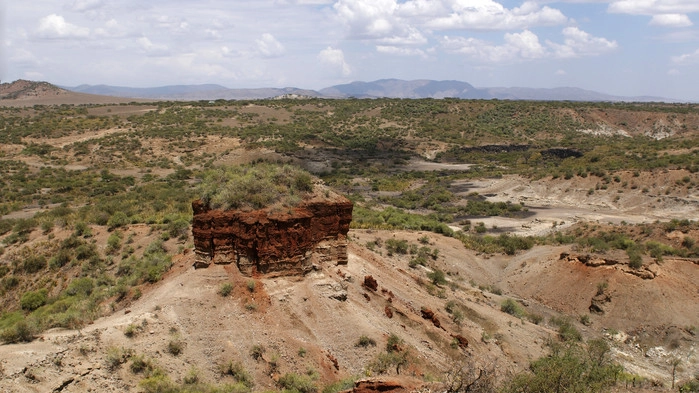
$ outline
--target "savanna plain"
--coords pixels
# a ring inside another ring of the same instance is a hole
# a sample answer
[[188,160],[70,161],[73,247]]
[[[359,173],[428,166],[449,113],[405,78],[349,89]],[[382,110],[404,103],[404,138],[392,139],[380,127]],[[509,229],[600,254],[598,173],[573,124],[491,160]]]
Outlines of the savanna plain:
[[[443,99],[276,99],[247,101],[143,102],[75,94],[44,83],[3,84],[7,91],[0,103],[0,390],[6,392],[269,392],[332,393],[340,391],[449,392],[699,392],[699,104],[547,102]],[[233,262],[195,270],[192,202],[202,197],[206,177],[220,168],[252,168],[296,167],[325,188],[350,199],[354,205],[347,244],[347,264],[315,267],[303,275],[244,275]]]

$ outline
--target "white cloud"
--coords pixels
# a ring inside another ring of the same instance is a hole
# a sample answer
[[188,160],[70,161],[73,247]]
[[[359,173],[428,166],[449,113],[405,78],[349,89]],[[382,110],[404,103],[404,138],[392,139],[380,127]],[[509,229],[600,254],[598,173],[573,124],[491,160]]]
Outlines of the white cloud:
[[204,30],[205,33],[208,38],[218,39],[222,38],[222,36],[220,32],[217,30],[208,28]]
[[418,30],[414,28],[410,27],[406,29],[402,34],[385,37],[379,40],[382,43],[392,45],[419,45],[427,43],[427,40],[423,34]]
[[505,43],[502,45],[494,45],[489,42],[472,38],[456,37],[452,38],[446,37],[442,40],[442,44],[445,49],[450,52],[463,54],[477,61],[487,63],[499,63],[535,59],[547,56],[547,50],[540,43],[537,36],[530,31],[526,30],[521,33],[506,33],[504,36]]
[[563,76],[567,75],[567,72],[564,70],[560,69],[555,72],[556,77],[557,76]]
[[339,0],[333,7],[337,13],[341,21],[349,27],[351,38],[368,39],[376,39],[396,35],[397,31],[401,29],[401,21],[393,15],[398,7],[396,0]]
[[322,63],[340,71],[343,76],[349,76],[351,73],[351,69],[344,59],[344,55],[343,51],[339,49],[335,49],[331,47],[328,47],[319,53],[317,57]]
[[563,44],[559,44],[548,41],[546,42],[554,51],[555,57],[562,58],[572,58],[588,56],[597,56],[615,50],[618,46],[617,41],[610,41],[601,37],[595,37],[584,31],[576,27],[568,27],[562,30],[565,38]]
[[377,45],[376,49],[378,52],[392,55],[405,56],[418,56],[424,58],[428,58],[427,54],[423,50],[414,48],[409,48],[393,46],[381,45]]
[[681,14],[685,14],[695,12],[699,12],[699,2],[695,0],[613,0],[608,7],[609,13],[621,13],[637,15]]
[[24,73],[24,77],[25,79],[37,81],[38,80],[44,80],[45,76],[45,74],[37,71],[28,71]]
[[667,27],[685,27],[692,26],[693,24],[687,14],[657,14],[659,15],[654,15],[648,25]]
[[10,56],[9,60],[14,63],[37,64],[38,60],[35,55],[31,52],[23,48],[17,48]]
[[441,46],[448,52],[463,54],[475,60],[485,63],[508,63],[547,58],[571,58],[601,55],[617,48],[617,42],[593,36],[575,27],[563,28],[564,43],[560,44],[549,41],[544,46],[540,42],[538,36],[529,30],[525,30],[520,33],[504,33],[504,43],[500,45],[474,38],[456,37],[443,37]]
[[671,76],[673,76],[680,75],[681,74],[679,70],[675,69],[670,69],[667,74]]
[[81,12],[90,11],[102,7],[104,3],[104,0],[74,0],[71,5],[70,9],[77,12]]
[[526,30],[521,33],[509,33],[505,34],[505,38],[506,44],[512,48],[514,48],[521,58],[528,59],[534,59],[544,57],[546,54],[546,49],[540,44],[537,36],[533,33],[527,30]]
[[281,5],[320,5],[331,4],[335,1],[333,0],[276,0],[274,4]]
[[170,54],[168,47],[165,45],[159,44],[155,44],[148,38],[144,36],[137,39],[137,42],[144,51],[150,56],[156,57],[160,57],[165,56]]
[[435,29],[498,30],[524,29],[535,26],[547,26],[565,24],[568,20],[562,12],[547,6],[541,7],[534,2],[524,2],[521,7],[508,9],[499,3],[492,0],[444,0],[449,3],[448,12],[444,15],[433,18],[426,25]]
[[127,35],[126,31],[115,19],[111,19],[104,23],[104,27],[95,28],[94,31],[95,35],[102,37],[114,38],[117,37],[123,37]]
[[285,50],[284,46],[271,34],[265,32],[260,39],[255,40],[256,44],[256,51],[264,57],[278,57],[284,54]]
[[696,51],[678,56],[671,57],[672,62],[676,64],[681,65],[699,64],[699,48]]
[[[508,9],[495,0],[409,0],[402,2],[395,0],[338,0],[333,7],[340,22],[347,28],[347,38],[374,41],[383,53],[403,54],[407,53],[418,54],[414,46],[426,45],[434,31],[447,30],[491,31],[496,30],[521,30],[533,26],[547,26],[566,23],[568,19],[561,11],[546,6],[542,6],[533,1],[526,1],[519,7]],[[493,48],[488,44],[473,44],[480,41],[466,41],[459,43],[451,42],[451,45],[470,47],[472,51],[475,45],[480,48],[488,47],[489,58],[510,57],[501,52],[521,51],[517,56],[529,58],[541,52],[542,48],[527,48],[528,42],[510,43],[504,48]],[[528,38],[515,33],[508,38],[512,40]],[[399,50],[400,46],[413,46]]]
[[43,38],[85,38],[89,36],[90,32],[88,28],[77,26],[66,22],[63,16],[52,14],[42,18],[39,22],[38,35]]
[[397,0],[340,0],[333,6],[338,16],[349,28],[351,38],[374,39],[407,34],[418,28],[441,30],[461,29],[466,30],[502,30],[523,29],[535,26],[548,26],[566,23],[568,19],[561,11],[547,6],[542,7],[533,1],[525,1],[520,7],[509,9],[494,0],[409,0],[400,4]]

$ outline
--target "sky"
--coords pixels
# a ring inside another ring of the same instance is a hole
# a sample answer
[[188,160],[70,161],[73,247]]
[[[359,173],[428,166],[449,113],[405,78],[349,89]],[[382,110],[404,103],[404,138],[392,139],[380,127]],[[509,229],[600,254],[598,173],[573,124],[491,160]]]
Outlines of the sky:
[[391,78],[404,79],[460,80],[478,87],[577,87],[621,96],[654,96],[699,102],[699,0],[241,0],[0,0],[0,81],[6,82],[18,79],[42,80],[63,86],[98,84],[137,87],[215,83],[229,88],[290,87],[317,89],[343,83]]

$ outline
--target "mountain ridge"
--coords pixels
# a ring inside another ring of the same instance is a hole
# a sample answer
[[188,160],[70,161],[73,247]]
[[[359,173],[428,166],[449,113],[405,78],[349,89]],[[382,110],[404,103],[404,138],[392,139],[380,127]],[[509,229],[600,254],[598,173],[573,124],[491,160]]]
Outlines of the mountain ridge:
[[272,87],[262,88],[228,88],[216,84],[194,85],[177,85],[148,88],[135,88],[101,85],[97,86],[83,85],[76,87],[63,87],[68,90],[94,94],[115,93],[122,97],[169,99],[257,99],[272,98],[289,94],[309,97],[326,98],[407,98],[411,99],[428,98],[494,99],[519,100],[568,101],[683,102],[679,100],[665,97],[645,96],[618,96],[575,87],[536,88],[522,87],[476,87],[467,82],[455,80],[431,80],[427,79],[407,80],[389,78],[372,81],[356,81],[315,90],[292,87],[276,88]]
[[[427,79],[407,80],[389,78],[366,82],[358,81],[331,86],[317,90],[306,89],[294,87],[230,88],[217,84],[173,85],[139,88],[101,84],[97,85],[83,84],[75,87],[50,85],[67,92],[123,98],[165,100],[218,100],[265,99],[283,97],[344,98],[391,98],[410,99],[431,98],[438,99],[449,98],[472,99],[531,100],[537,101],[642,102],[659,102],[678,103],[686,101],[663,97],[647,96],[618,96],[575,87],[536,88],[524,87],[475,87],[467,82],[455,80],[431,80]],[[47,82],[32,82],[20,80],[14,82],[1,84],[11,91],[13,85],[33,83],[36,87],[51,84]],[[15,99],[14,95],[0,95],[1,99]],[[53,90],[53,94],[61,94]]]

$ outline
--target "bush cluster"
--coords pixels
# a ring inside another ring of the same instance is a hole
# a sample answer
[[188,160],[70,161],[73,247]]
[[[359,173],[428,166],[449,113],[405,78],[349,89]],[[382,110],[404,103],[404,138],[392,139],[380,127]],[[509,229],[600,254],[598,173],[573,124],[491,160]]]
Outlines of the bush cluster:
[[296,167],[287,164],[281,165],[262,162],[255,164],[212,169],[205,174],[199,189],[202,201],[211,208],[224,210],[246,208],[259,209],[278,203],[287,206],[296,206],[306,194],[313,191],[313,180],[310,174]]

